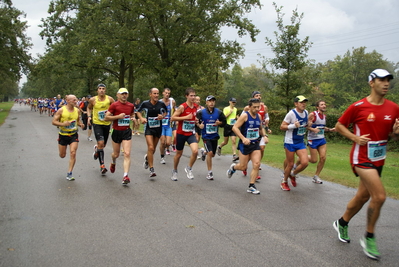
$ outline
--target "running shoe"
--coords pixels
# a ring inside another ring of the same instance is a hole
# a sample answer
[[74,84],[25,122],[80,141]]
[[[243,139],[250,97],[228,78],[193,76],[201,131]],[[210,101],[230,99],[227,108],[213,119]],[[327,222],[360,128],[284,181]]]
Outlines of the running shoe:
[[160,163],[162,164],[166,164],[166,162],[164,158],[165,157],[161,157]]
[[170,153],[169,149],[166,149],[166,155],[170,155]]
[[108,171],[105,167],[105,165],[101,165],[100,168],[100,172],[102,175],[106,175],[104,174]]
[[94,151],[93,156],[94,160],[97,160],[98,159],[97,146],[98,145],[94,145]]
[[259,166],[259,170],[262,170],[261,166]]
[[140,135],[140,132],[136,132],[137,135]]
[[323,182],[320,178],[320,176],[319,178],[316,174],[312,179],[313,183],[320,184],[324,183]]
[[243,175],[246,176],[247,176],[247,170],[246,168],[243,172],[242,170]]
[[380,254],[377,247],[375,238],[368,238],[363,236],[360,240],[360,243],[363,248],[364,253],[370,258],[375,260],[379,260],[380,258]]
[[155,177],[156,175],[156,174],[153,167],[152,168],[151,166],[150,171],[149,177]]
[[147,158],[147,154],[145,154],[144,159],[145,160],[143,164],[143,167],[146,169],[150,168],[149,167]]
[[256,179],[259,180],[261,179],[261,176],[259,174]]
[[175,152],[176,152],[176,146],[174,145],[172,145],[172,151]]
[[213,172],[208,172],[207,176],[205,177],[209,180],[213,180],[214,179]]
[[218,145],[217,150],[216,152],[218,156],[221,156],[221,152],[222,148],[219,146]]
[[178,176],[178,174],[176,170],[172,170],[172,173],[171,180],[176,181],[178,180],[177,174]]
[[87,137],[88,142],[89,141],[93,141],[93,139],[89,137]]
[[205,151],[205,149],[203,148],[199,149],[201,150],[201,157],[202,161],[205,161],[206,156]]
[[231,179],[232,175],[237,171],[232,168],[237,164],[234,163],[232,164],[231,165],[227,171],[226,174],[229,179],[230,177]]
[[192,172],[192,169],[188,169],[190,168],[187,166],[185,168],[186,175],[187,173],[187,178],[190,179],[194,179],[194,176]]
[[338,235],[338,239],[342,242],[346,243],[350,243],[350,237],[348,235],[348,225],[344,226],[342,226],[339,224],[339,220],[338,220],[333,223],[334,230],[335,229],[337,231]]
[[232,161],[235,162],[238,160],[239,160],[239,156],[238,156],[235,154],[234,153]]
[[116,164],[112,163],[110,165],[110,172],[113,173],[115,172],[115,168]]
[[292,171],[289,177],[291,181],[292,186],[295,187],[297,186],[296,179],[297,178],[296,175],[295,176],[293,172]]
[[122,181],[122,185],[126,185],[130,183],[130,180],[128,176],[127,175],[125,176],[124,177]]
[[248,193],[256,194],[260,194],[260,191],[258,190],[257,189],[254,185],[252,186],[250,186],[247,190]]
[[286,180],[284,183],[284,180],[282,180],[281,185],[281,189],[284,191],[290,191],[290,186],[289,188],[288,183]]
[[72,173],[67,173],[66,179],[70,181],[76,180],[75,179],[72,175]]

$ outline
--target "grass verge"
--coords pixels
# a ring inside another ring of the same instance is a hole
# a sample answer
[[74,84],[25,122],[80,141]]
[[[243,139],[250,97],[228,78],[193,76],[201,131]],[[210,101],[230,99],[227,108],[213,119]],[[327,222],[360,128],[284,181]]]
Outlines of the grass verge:
[[5,120],[7,117],[11,108],[13,107],[14,103],[15,102],[1,102],[0,105],[0,127],[5,121]]

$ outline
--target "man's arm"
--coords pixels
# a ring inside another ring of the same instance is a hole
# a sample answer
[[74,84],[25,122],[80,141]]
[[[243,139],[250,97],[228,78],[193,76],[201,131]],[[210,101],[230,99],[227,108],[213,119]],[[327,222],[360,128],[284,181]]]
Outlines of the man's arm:
[[354,142],[360,145],[366,145],[370,138],[368,138],[369,134],[364,135],[360,136],[357,136],[351,132],[349,130],[346,126],[339,122],[337,122],[335,126],[336,131],[345,137]]

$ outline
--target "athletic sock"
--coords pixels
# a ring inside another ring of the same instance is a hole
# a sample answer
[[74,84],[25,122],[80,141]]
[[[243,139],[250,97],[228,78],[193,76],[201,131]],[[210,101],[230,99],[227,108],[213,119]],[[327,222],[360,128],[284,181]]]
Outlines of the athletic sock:
[[104,165],[104,153],[103,149],[97,149],[98,157],[100,164],[100,165]]
[[348,221],[347,223],[342,217],[339,219],[339,224],[342,226],[347,226],[348,225]]
[[374,233],[372,233],[366,232],[365,237],[368,238],[374,238]]

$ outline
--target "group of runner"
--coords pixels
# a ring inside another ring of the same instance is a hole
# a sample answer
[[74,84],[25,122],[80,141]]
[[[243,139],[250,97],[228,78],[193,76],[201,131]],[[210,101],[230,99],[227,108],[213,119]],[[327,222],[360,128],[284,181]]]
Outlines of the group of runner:
[[[231,137],[233,148],[233,162],[226,173],[229,178],[239,169],[246,175],[249,161],[253,162],[247,192],[257,195],[261,192],[255,187],[255,182],[260,179],[259,172],[265,146],[268,142],[268,135],[271,131],[268,126],[267,106],[262,102],[260,92],[254,90],[242,114],[238,117],[235,98],[230,99],[229,106],[221,110],[215,107],[217,98],[211,95],[206,97],[206,105],[202,108],[196,101],[196,91],[192,88],[187,88],[185,92],[186,101],[178,107],[170,95],[170,88],[164,88],[162,100],[158,88],[149,89],[149,99],[142,102],[138,107],[127,101],[128,91],[124,88],[120,88],[117,94],[117,101],[106,94],[105,84],[100,84],[97,89],[98,95],[89,99],[86,109],[88,125],[92,125],[97,142],[93,156],[99,162],[101,175],[107,172],[104,161],[104,150],[111,129],[112,149],[110,171],[115,173],[116,161],[122,148],[124,159],[122,184],[127,185],[130,181],[129,175],[132,131],[130,124],[131,120],[136,119],[143,125],[147,148],[143,165],[145,169],[149,169],[149,177],[155,177],[154,158],[160,140],[160,163],[165,164],[165,157],[175,131],[176,153],[173,160],[171,180],[178,181],[179,165],[186,142],[191,150],[190,158],[184,170],[188,179],[194,179],[193,168],[199,152],[200,158],[207,163],[207,179],[213,180],[212,159],[216,154],[221,155],[222,147],[226,145]],[[380,255],[375,242],[374,229],[382,205],[385,200],[385,191],[380,179],[382,168],[386,154],[386,143],[389,138],[399,138],[399,109],[398,105],[384,98],[393,77],[387,70],[377,69],[368,76],[371,92],[369,96],[351,105],[337,122],[335,128],[326,128],[326,104],[323,100],[316,103],[316,111],[309,113],[306,109],[308,99],[302,95],[298,95],[293,101],[295,107],[287,113],[279,128],[285,132],[284,145],[285,157],[281,185],[281,190],[290,191],[288,179],[293,187],[297,186],[296,176],[307,167],[309,163],[319,163],[312,181],[317,184],[323,184],[319,176],[326,160],[326,147],[325,132],[336,131],[354,142],[350,157],[354,174],[360,177],[360,184],[356,195],[349,203],[343,216],[333,224],[340,241],[349,243],[348,228],[349,221],[362,207],[371,198],[368,210],[367,231],[360,241],[365,253],[370,258],[379,259]],[[54,114],[53,125],[59,126],[59,153],[62,158],[66,156],[66,147],[70,144],[70,158],[67,176],[67,180],[73,180],[72,171],[75,163],[78,138],[77,129],[84,126],[80,119],[82,110],[77,108],[77,97],[69,94],[65,99],[67,103]],[[224,127],[224,141],[219,145],[219,127]],[[204,148],[199,150],[199,140],[198,136],[202,136]],[[305,132],[310,153],[308,156],[304,140]],[[236,137],[239,138],[237,149],[238,155],[235,149]],[[353,123],[354,133],[347,128]],[[298,159],[295,163],[295,154]]]

